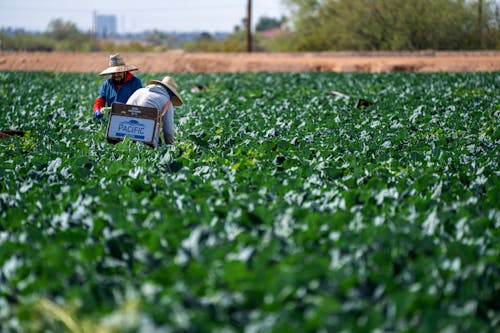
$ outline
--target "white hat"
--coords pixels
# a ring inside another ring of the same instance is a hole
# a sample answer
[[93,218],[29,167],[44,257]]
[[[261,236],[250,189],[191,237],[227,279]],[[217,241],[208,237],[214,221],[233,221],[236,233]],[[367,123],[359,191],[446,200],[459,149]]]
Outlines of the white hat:
[[123,59],[120,54],[115,54],[110,56],[109,61],[109,67],[103,71],[99,74],[101,76],[109,74],[124,72],[133,71],[138,69],[137,67],[133,66],[126,65]]
[[162,81],[156,80],[151,80],[147,82],[147,85],[154,84],[158,84],[164,86],[174,94],[174,96],[172,99],[173,104],[177,106],[179,106],[183,104],[182,100],[178,92],[177,91],[177,84],[173,78],[169,76],[165,76]]

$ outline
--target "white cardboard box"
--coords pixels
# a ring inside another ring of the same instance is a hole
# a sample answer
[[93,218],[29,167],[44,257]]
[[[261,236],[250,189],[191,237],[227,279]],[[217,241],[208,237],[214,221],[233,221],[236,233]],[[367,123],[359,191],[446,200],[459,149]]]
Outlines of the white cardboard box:
[[109,116],[106,137],[109,143],[116,143],[122,141],[127,136],[129,136],[131,140],[143,142],[153,147],[157,147],[158,145],[160,114],[156,108],[117,103],[113,103]]

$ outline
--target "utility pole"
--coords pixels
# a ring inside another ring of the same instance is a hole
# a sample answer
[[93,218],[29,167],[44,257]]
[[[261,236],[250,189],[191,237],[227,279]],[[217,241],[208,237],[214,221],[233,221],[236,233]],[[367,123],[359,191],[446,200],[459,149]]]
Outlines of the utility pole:
[[483,36],[482,32],[483,20],[483,2],[484,1],[480,0],[478,2],[478,31],[479,45],[481,49],[483,46]]
[[251,24],[251,12],[252,2],[251,0],[247,0],[247,9],[246,28],[246,36],[247,52],[252,52],[252,43]]

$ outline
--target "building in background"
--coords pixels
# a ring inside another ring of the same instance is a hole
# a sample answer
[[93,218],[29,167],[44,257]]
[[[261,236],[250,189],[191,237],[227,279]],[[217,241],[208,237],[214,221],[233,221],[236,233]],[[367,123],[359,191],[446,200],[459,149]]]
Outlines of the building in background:
[[117,35],[117,21],[116,16],[112,15],[99,15],[94,12],[94,28],[95,36],[99,38],[107,38],[112,37]]

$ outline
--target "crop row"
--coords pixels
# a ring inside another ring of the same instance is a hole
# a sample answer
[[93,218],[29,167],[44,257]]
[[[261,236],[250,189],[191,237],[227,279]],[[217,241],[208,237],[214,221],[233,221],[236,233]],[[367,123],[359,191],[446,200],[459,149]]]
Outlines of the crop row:
[[[153,149],[127,140],[114,146],[104,141],[105,123],[92,118],[91,106],[100,82],[91,74],[1,72],[0,77],[0,129],[24,130],[27,134],[0,141],[0,322],[5,332],[60,330],[74,326],[90,331],[109,327],[129,332],[172,331],[348,331],[490,332],[499,326],[500,258],[499,160],[500,76],[496,73],[389,74],[309,73],[176,74],[185,105],[175,110],[176,144]],[[357,96],[375,102],[366,109],[353,108]],[[353,96],[348,100],[329,94],[333,89]],[[141,73],[143,82],[164,74]],[[208,87],[205,91],[189,91],[194,84]]]

